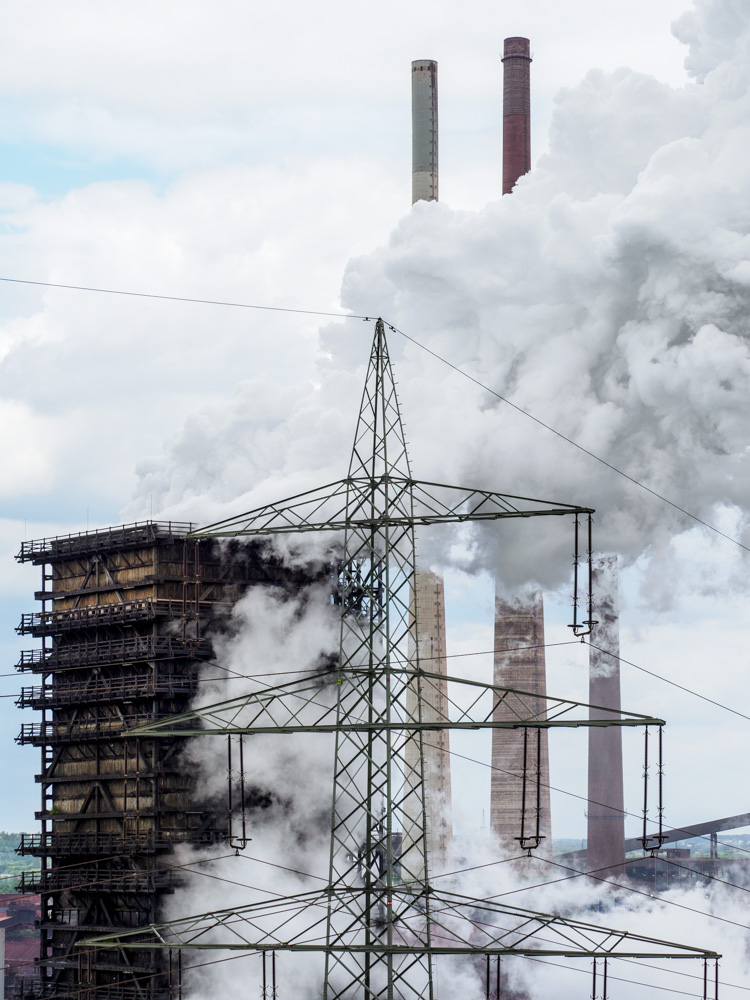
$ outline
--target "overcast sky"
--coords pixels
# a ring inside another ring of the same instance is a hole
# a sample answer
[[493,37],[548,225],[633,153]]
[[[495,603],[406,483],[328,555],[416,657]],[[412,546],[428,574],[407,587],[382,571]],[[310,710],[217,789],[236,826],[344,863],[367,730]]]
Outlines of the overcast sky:
[[[548,206],[556,199],[560,260],[579,252],[567,239],[558,181],[579,221],[569,231],[597,246],[611,219],[661,147],[704,134],[730,83],[707,111],[697,111],[701,56],[718,66],[747,24],[738,0],[706,0],[698,6],[715,33],[693,55],[692,77],[685,70],[689,24],[676,39],[669,26],[691,5],[685,0],[631,0],[630,4],[465,2],[461,7],[443,2],[358,6],[342,2],[254,6],[226,0],[187,0],[178,9],[139,2],[122,5],[40,2],[7,9],[0,49],[0,277],[324,310],[367,307],[422,333],[454,286],[467,302],[489,279],[473,284],[487,225],[500,243],[526,221],[500,220],[502,41],[507,35],[527,35],[532,47],[533,173],[517,204],[557,226]],[[270,471],[263,448],[282,456],[279,483],[291,482],[306,433],[347,437],[358,364],[367,351],[367,327],[321,328],[318,319],[3,284],[0,288],[0,457],[1,646],[9,674],[25,641],[12,632],[22,612],[33,610],[39,572],[12,561],[22,539],[200,508],[204,494],[229,507]],[[623,657],[750,714],[736,677],[746,675],[743,572],[737,547],[675,521],[674,513],[632,493],[629,501],[600,483],[597,494],[629,516],[604,528],[612,549],[621,530],[626,561]],[[747,722],[631,670],[623,678],[625,708],[663,715],[674,724],[673,753],[667,772],[668,820],[677,824],[746,811],[748,802],[728,763],[746,748]],[[441,201],[450,216],[410,210],[410,61],[419,57],[439,60]],[[0,828],[32,830],[39,751],[12,743],[23,716],[3,697],[1,758],[5,779]],[[448,583],[455,653],[488,648],[492,588],[463,573],[461,559]],[[483,379],[497,374],[485,350],[469,351],[471,323],[456,320],[437,342],[441,352]],[[582,650],[550,656],[550,691],[586,699],[586,671]],[[707,480],[700,483],[700,516],[715,512],[729,534],[744,526],[741,500]],[[539,444],[547,469],[559,461],[564,500],[586,503],[587,470]],[[554,758],[552,783],[583,792],[581,736]],[[580,836],[585,828],[581,802],[555,800],[555,835]],[[432,371],[405,357],[401,396],[426,400]],[[483,405],[469,382],[443,386],[448,417]],[[333,414],[340,400],[341,435],[304,418],[306,400],[323,398]],[[548,642],[567,638],[565,597],[555,590],[549,601]],[[643,477],[662,462],[641,462],[643,440],[612,453]],[[727,371],[716,371],[717,384],[747,364],[747,349],[733,353],[721,343]],[[739,441],[746,426],[728,398],[729,442]],[[342,464],[345,451],[326,450],[312,471]],[[671,561],[653,568],[648,555],[660,537]],[[729,188],[747,192],[748,181],[719,163]],[[571,314],[597,292],[580,280]],[[480,806],[466,801],[462,823],[480,825]],[[659,178],[647,197],[668,199],[671,188]],[[534,324],[555,323],[560,314],[552,308],[535,314]],[[607,437],[587,442],[610,461]],[[544,231],[539,253],[552,254],[552,230]],[[414,412],[411,427],[429,437],[429,425]],[[666,484],[689,481],[695,470],[685,467]],[[21,685],[9,675],[0,690],[8,696]],[[501,487],[513,493],[514,470],[508,467]],[[515,316],[520,330],[534,297]],[[423,259],[416,298],[412,276]],[[690,508],[688,486],[676,501]],[[524,462],[525,438],[513,455]],[[672,408],[670,427],[684,419]]]

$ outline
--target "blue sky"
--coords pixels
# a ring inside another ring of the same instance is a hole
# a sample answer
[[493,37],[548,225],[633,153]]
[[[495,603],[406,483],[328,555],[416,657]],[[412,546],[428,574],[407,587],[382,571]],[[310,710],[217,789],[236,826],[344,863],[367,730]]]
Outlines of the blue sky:
[[2,165],[2,178],[4,182],[31,186],[40,197],[45,200],[59,198],[71,189],[85,186],[89,184],[137,178],[156,184],[162,183],[165,179],[141,163],[123,158],[101,163],[54,146],[41,144],[4,142],[0,146],[0,161]]

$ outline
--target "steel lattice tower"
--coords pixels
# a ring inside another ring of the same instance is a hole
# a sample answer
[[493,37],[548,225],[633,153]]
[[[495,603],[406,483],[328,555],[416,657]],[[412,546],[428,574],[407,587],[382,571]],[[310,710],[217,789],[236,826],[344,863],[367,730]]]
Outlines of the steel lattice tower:
[[[403,717],[405,686],[414,687],[415,722],[421,722],[424,694],[418,677],[392,675],[392,668],[406,663],[417,639],[411,596],[416,574],[414,510],[409,461],[382,321],[373,341],[349,469],[344,548],[345,585],[341,620],[340,669],[336,715],[339,726],[336,737],[330,870],[330,889],[363,886],[329,922],[329,941],[340,923],[360,927],[366,950],[353,954],[328,951],[326,958],[326,998],[339,998],[360,986],[365,997],[408,985],[407,996],[433,997],[428,954],[393,951],[395,921],[423,924],[420,942],[430,948],[430,932],[422,728],[398,731],[391,726]],[[398,816],[402,823],[402,845],[397,868],[394,853],[393,822]],[[370,724],[366,731],[352,730],[348,725],[365,716]],[[381,941],[389,946],[383,951],[370,949]],[[354,576],[358,586],[349,589]]]
[[[428,828],[424,797],[423,733],[438,729],[520,728],[533,731],[558,726],[659,726],[662,720],[626,712],[605,712],[593,721],[574,712],[590,707],[565,699],[539,696],[424,670],[418,659],[417,624],[411,597],[415,576],[415,528],[420,525],[538,516],[590,515],[591,509],[412,479],[382,319],[377,321],[348,473],[345,479],[202,529],[198,537],[284,534],[326,530],[344,532],[344,552],[340,577],[341,634],[339,663],[327,671],[266,687],[259,679],[255,692],[131,731],[148,736],[335,733],[330,860],[327,886],[293,896],[267,898],[236,908],[199,914],[138,931],[89,939],[83,946],[324,953],[325,961],[324,1000],[434,1000],[433,963],[435,955],[529,955],[714,958],[716,954],[549,914],[541,914],[436,888],[428,872]],[[463,698],[446,698],[444,681],[462,688]]]

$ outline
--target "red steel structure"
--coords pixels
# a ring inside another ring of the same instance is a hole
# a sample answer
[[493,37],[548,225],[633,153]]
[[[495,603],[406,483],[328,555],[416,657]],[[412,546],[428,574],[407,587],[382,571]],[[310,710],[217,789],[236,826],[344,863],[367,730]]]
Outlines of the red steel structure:
[[530,102],[530,66],[531,60],[529,39],[522,37],[509,37],[504,40],[504,54],[503,58],[504,72],[503,127],[503,195],[511,193],[518,179],[531,169]]

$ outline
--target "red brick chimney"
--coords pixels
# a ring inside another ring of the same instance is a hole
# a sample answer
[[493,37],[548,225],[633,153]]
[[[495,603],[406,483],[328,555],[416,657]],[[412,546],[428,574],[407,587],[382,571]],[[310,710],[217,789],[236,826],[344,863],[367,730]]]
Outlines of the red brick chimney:
[[531,169],[530,128],[530,66],[531,60],[529,39],[522,37],[511,37],[504,40],[504,57],[503,142],[503,194],[509,194],[520,177]]

